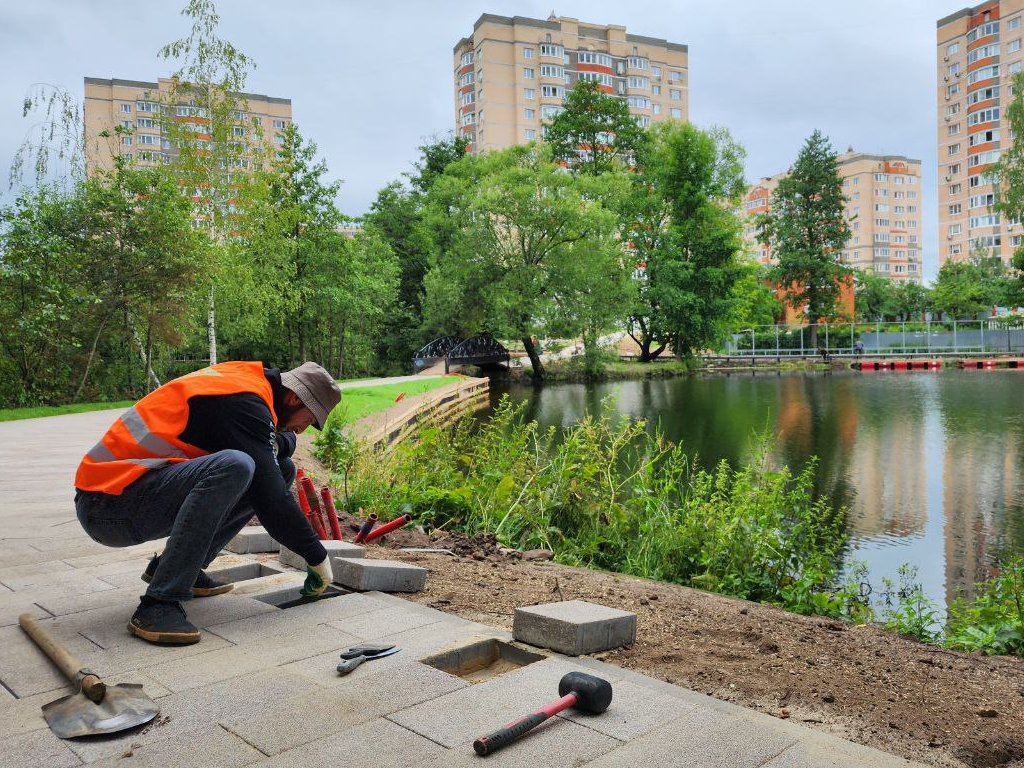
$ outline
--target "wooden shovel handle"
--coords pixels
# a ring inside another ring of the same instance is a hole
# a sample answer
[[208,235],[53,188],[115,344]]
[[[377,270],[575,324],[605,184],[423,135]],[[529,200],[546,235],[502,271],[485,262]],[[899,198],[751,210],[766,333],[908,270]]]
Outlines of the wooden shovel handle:
[[98,676],[86,669],[78,659],[55,640],[31,614],[26,613],[19,616],[19,625],[71,682],[76,684],[81,678],[81,688],[88,698],[95,702],[101,701],[105,694],[105,686]]

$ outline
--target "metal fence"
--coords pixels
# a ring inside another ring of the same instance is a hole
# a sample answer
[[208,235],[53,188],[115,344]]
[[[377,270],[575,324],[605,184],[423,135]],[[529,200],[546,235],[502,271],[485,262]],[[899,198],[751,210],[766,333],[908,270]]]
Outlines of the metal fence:
[[817,327],[817,344],[812,346],[809,326],[757,326],[733,332],[719,353],[724,356],[741,357],[777,357],[846,356],[886,356],[1007,354],[1024,353],[1024,318],[1011,317],[966,321],[883,322],[867,323],[820,323]]

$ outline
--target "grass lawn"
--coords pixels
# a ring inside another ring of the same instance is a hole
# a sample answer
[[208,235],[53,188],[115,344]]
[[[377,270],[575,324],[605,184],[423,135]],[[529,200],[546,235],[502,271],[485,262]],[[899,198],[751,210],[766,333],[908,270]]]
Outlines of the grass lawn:
[[332,414],[332,419],[340,419],[339,425],[351,423],[365,416],[385,409],[395,404],[397,398],[404,392],[408,398],[451,383],[456,377],[448,376],[414,381],[409,381],[375,386],[347,388],[343,390],[341,402]]
[[112,409],[128,408],[133,405],[135,401],[126,401],[91,403],[83,403],[58,406],[46,406],[6,409],[0,409],[0,422],[51,416]]

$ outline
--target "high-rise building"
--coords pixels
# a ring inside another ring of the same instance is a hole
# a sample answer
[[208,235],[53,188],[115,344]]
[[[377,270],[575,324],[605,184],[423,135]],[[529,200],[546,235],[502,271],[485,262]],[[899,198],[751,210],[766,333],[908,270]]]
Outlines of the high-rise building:
[[939,266],[950,260],[964,260],[976,255],[998,255],[1008,264],[1015,248],[1021,243],[1022,229],[1019,223],[1006,221],[993,208],[995,189],[989,172],[1010,140],[1005,117],[1012,95],[1012,75],[1022,68],[1022,13],[1024,0],[995,0],[970,8],[965,8],[937,21],[938,182]]
[[[155,82],[85,77],[84,82],[86,150],[86,169],[112,168],[114,155],[121,155],[137,166],[155,165],[172,159],[174,150],[161,128],[161,110],[164,105],[171,107],[169,96],[173,86],[173,80],[162,78]],[[291,99],[241,93],[244,108],[237,113],[234,133],[241,141],[262,135],[260,139],[270,152],[280,139],[279,133],[292,121]],[[200,108],[179,99],[174,105],[176,118],[196,125],[196,139],[207,138],[201,131],[205,118]],[[113,129],[119,125],[131,130],[131,134],[114,134]]]
[[[902,156],[865,154],[850,150],[838,156],[838,171],[843,180],[843,193],[846,199],[846,216],[852,233],[844,250],[836,255],[839,260],[852,268],[873,271],[895,282],[922,282],[921,185],[921,161]],[[763,265],[773,263],[769,247],[758,242],[756,216],[769,210],[773,193],[784,174],[762,178],[747,194],[744,203],[746,218],[744,236],[750,253]]]
[[475,22],[473,34],[460,40],[454,47],[454,106],[457,132],[470,142],[470,151],[496,150],[542,138],[544,124],[561,110],[564,97],[580,78],[597,82],[602,90],[626,100],[632,113],[643,127],[660,120],[688,120],[688,46],[660,39],[628,33],[623,25],[593,25],[573,18],[552,16],[545,20],[484,14]]

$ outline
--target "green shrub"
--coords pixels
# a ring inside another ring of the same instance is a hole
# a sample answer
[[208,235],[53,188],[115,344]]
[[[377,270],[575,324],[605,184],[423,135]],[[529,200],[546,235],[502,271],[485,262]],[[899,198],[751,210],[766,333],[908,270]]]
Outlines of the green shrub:
[[998,576],[976,585],[977,593],[973,599],[957,598],[950,607],[948,620],[945,629],[944,645],[952,648],[970,651],[979,650],[989,654],[1003,654],[1024,655],[1024,561],[1015,557],[1002,562]]

